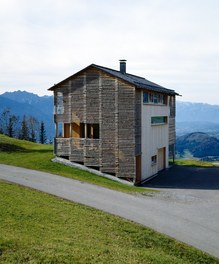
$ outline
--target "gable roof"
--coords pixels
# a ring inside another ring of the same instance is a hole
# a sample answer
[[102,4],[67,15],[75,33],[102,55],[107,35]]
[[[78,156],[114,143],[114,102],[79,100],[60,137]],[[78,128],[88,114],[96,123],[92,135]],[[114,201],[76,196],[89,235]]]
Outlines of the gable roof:
[[150,81],[142,77],[141,77],[127,73],[122,73],[119,71],[115,70],[105,67],[94,64],[91,64],[85,68],[69,77],[50,88],[47,90],[53,90],[59,85],[68,80],[74,76],[86,70],[91,67],[92,67],[96,68],[113,76],[120,79],[125,81],[133,85],[137,88],[141,89],[145,89],[151,91],[163,93],[171,95],[180,95],[173,90],[169,89],[168,89],[164,87]]

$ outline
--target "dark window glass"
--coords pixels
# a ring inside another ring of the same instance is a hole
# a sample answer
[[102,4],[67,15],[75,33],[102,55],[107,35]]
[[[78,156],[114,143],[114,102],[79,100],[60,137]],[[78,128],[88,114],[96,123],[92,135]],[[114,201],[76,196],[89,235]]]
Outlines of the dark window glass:
[[165,116],[154,116],[156,117],[151,117],[151,124],[166,124],[167,122],[167,117]]

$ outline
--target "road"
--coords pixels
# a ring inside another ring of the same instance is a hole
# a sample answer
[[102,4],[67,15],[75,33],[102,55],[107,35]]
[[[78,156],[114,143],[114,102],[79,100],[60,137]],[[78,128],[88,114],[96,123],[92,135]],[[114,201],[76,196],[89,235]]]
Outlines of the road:
[[[47,173],[0,164],[0,179],[26,186],[73,201],[78,203],[87,205],[122,217],[151,228],[159,232],[191,245],[215,256],[219,258],[219,193],[218,189],[190,189],[162,187],[158,184],[159,193],[151,193],[147,196],[141,195],[133,195],[115,191],[98,186]],[[217,169],[216,174],[219,175]]]

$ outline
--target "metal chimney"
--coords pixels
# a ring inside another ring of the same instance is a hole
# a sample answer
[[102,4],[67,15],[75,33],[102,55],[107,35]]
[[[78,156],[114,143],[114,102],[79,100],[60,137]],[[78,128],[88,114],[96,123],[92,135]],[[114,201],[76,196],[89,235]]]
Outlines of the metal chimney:
[[126,74],[126,60],[122,59],[124,60],[120,60],[120,71],[122,74]]

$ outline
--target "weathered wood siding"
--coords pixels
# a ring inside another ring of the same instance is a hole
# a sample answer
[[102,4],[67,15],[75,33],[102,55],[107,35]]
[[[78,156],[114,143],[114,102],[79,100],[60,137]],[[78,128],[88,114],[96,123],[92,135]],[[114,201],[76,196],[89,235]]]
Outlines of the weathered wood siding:
[[115,78],[105,74],[102,74],[101,89],[101,96],[100,101],[101,99],[101,171],[108,173],[116,174],[116,155],[118,151],[118,148],[116,148],[116,139],[117,135],[116,132],[116,128],[118,124],[115,119],[116,115],[116,103],[115,105],[116,99],[116,83]]
[[100,106],[99,97],[99,73],[96,71],[91,71],[91,70],[86,73],[86,88],[85,92],[86,100],[85,104],[86,110],[85,109],[86,115],[86,123],[89,124],[99,124],[99,110]]
[[134,178],[135,176],[135,87],[130,86],[125,83],[119,81],[118,86],[118,138],[119,158],[118,162],[119,164],[118,173],[119,177]]
[[70,154],[70,139],[62,138],[56,138],[56,154],[60,156],[69,156]]
[[[58,92],[63,92],[63,102],[64,112],[61,114],[55,114],[55,122],[69,123],[71,131],[74,123],[95,124],[99,124],[100,134],[99,139],[79,138],[71,138],[68,140],[61,138],[56,139],[56,155],[63,156],[68,156],[70,161],[80,162],[87,166],[97,167],[103,172],[112,174],[118,177],[134,179],[135,175],[135,137],[137,137],[139,143],[139,120],[135,114],[135,101],[139,102],[139,93],[135,94],[135,88],[121,81],[114,77],[99,70],[91,68],[84,72],[61,84],[54,92],[55,97],[54,101],[56,106],[57,101],[56,97]],[[70,137],[74,134],[71,132]]]
[[77,138],[72,138],[71,140],[70,151],[69,160],[71,161],[84,163],[84,143],[85,139]]
[[135,96],[135,154],[136,156],[141,154],[141,120],[141,113],[142,97],[141,98],[142,91],[136,89]]

